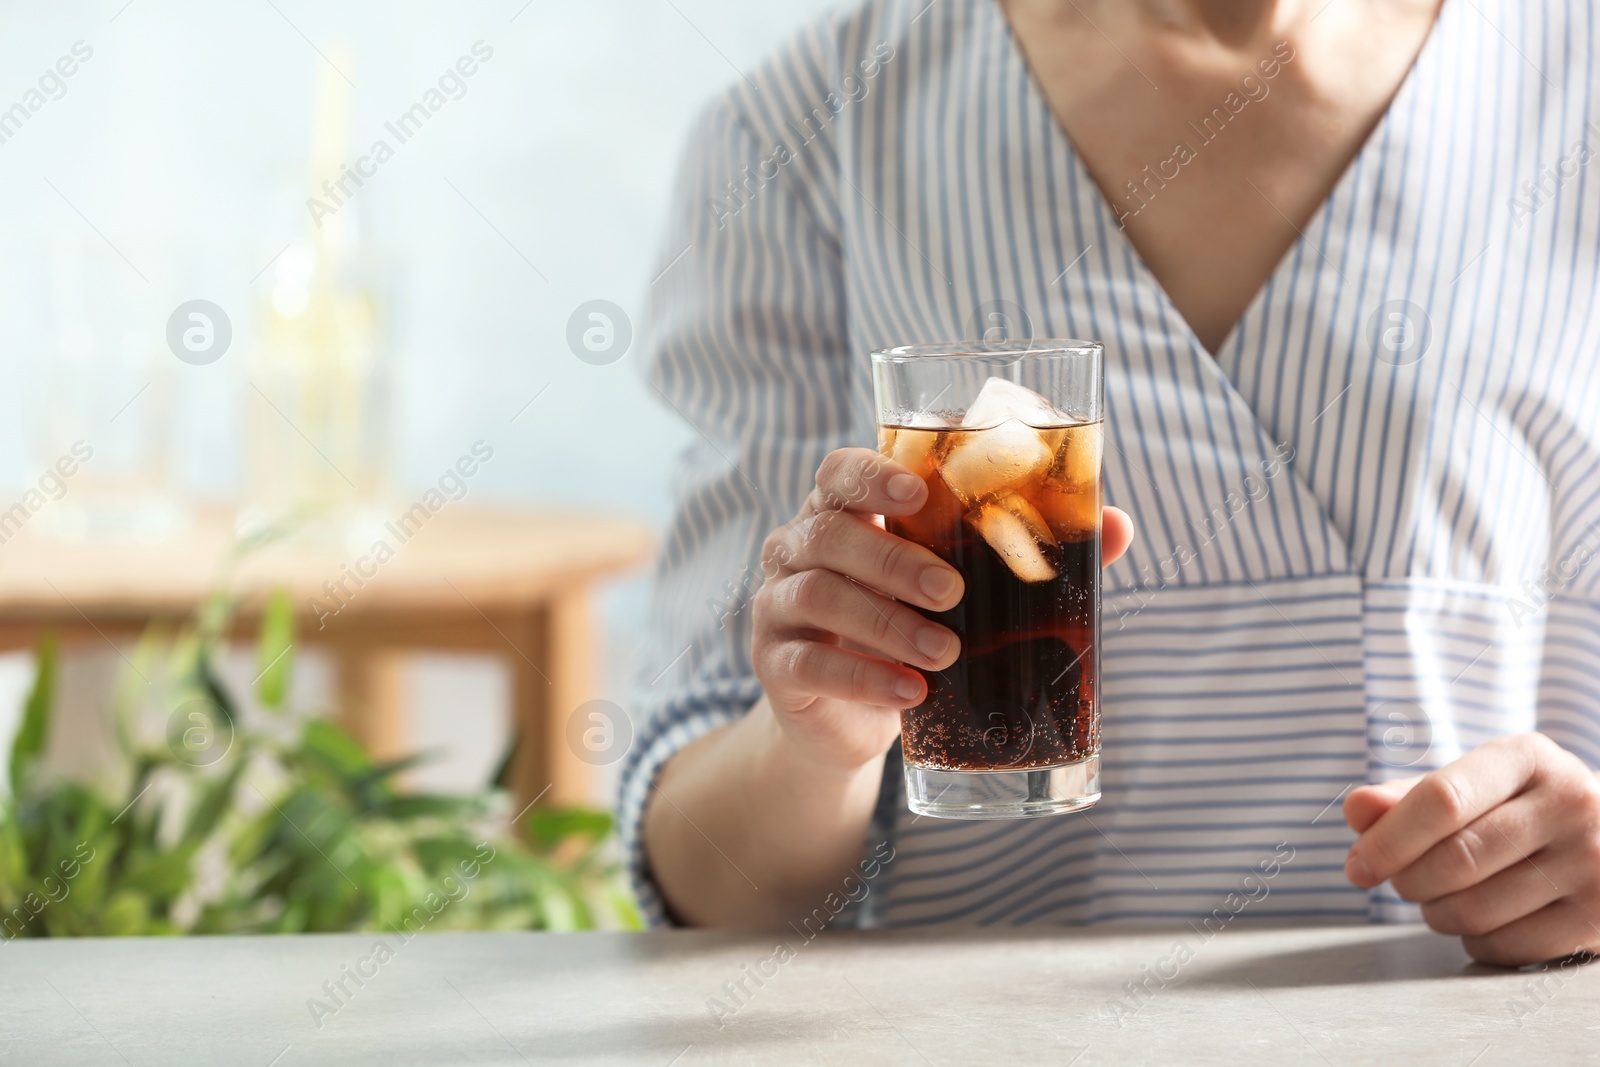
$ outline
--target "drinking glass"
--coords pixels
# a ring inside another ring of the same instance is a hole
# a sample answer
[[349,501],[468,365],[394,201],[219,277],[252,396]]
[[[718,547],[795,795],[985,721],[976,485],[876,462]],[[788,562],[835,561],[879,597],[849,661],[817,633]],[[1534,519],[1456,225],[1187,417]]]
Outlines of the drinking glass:
[[953,630],[961,640],[960,657],[943,671],[925,671],[927,698],[902,714],[902,740],[908,807],[919,814],[952,819],[1003,819],[1054,814],[1087,808],[1099,800],[1099,668],[1103,406],[1103,351],[1096,341],[1032,340],[1026,342],[921,344],[872,352],[881,453],[924,478],[928,499],[917,515],[886,518],[888,531],[931,550],[963,575],[964,593],[950,611],[921,613]]

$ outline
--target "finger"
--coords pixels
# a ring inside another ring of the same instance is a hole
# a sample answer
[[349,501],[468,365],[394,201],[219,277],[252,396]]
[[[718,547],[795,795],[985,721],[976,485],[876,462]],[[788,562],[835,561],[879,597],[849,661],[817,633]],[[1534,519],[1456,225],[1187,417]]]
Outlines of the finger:
[[769,618],[777,628],[821,631],[841,637],[868,652],[940,671],[955,661],[961,644],[953,632],[904,605],[882,596],[829,570],[813,569],[778,580],[771,589]]
[[1568,895],[1559,885],[1552,872],[1565,881],[1575,873],[1570,864],[1562,867],[1550,850],[1544,850],[1466,889],[1444,895],[1423,904],[1421,909],[1424,920],[1437,932],[1461,936],[1484,936],[1538,911],[1547,905]]
[[1492,740],[1438,771],[1426,775],[1398,803],[1357,839],[1347,858],[1344,873],[1353,884],[1363,888],[1375,887],[1418,859],[1441,840],[1477,819],[1486,811],[1521,791],[1537,771],[1539,747],[1522,736]]
[[1600,940],[1584,906],[1570,898],[1549,905],[1487,935],[1463,937],[1463,946],[1475,960],[1500,966],[1515,967],[1564,957],[1600,947]]
[[1524,860],[1550,843],[1559,820],[1547,790],[1533,790],[1492,808],[1488,813],[1437,843],[1412,864],[1392,875],[1391,880],[1396,892],[1406,900],[1425,903],[1473,887]]
[[1119,508],[1107,507],[1102,510],[1102,556],[1103,566],[1109,566],[1117,561],[1126,551],[1132,542],[1135,532],[1131,517]]
[[963,588],[961,575],[929,549],[889,533],[861,516],[842,511],[818,514],[792,524],[784,535],[788,569],[796,571],[815,569],[832,570],[891,597],[934,610],[948,610],[959,601]]
[[816,477],[816,488],[808,497],[801,516],[848,510],[864,513],[901,516],[915,514],[925,502],[927,489],[922,477],[873,450],[865,448],[842,448],[829,453],[820,465]]
[[1421,780],[1421,775],[1363,786],[1351,791],[1344,802],[1343,811],[1347,824],[1359,834],[1367,830]]
[[819,697],[900,709],[916,706],[926,695],[926,683],[914,669],[889,663],[880,659],[813,640],[792,639],[768,645],[764,652],[766,669],[761,676],[772,681],[765,686],[769,700],[776,707],[788,710],[803,708]]

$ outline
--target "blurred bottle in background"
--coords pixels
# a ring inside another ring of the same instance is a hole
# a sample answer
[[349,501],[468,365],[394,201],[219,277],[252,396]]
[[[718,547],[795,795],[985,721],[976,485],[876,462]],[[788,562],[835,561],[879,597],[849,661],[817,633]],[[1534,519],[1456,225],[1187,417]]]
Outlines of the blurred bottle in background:
[[27,523],[32,533],[67,541],[129,538],[150,542],[168,537],[187,522],[187,512],[173,490],[170,465],[169,409],[172,391],[172,357],[161,350],[159,329],[142,328],[164,318],[154,285],[129,264],[114,257],[95,236],[56,235],[46,249],[44,293],[48,359],[42,362],[44,410],[36,425],[35,470],[48,473],[65,457],[93,459],[73,465],[71,477],[38,484],[30,473],[29,489],[40,489],[50,500]]
[[[362,247],[359,188],[349,177],[352,89],[339,71],[353,71],[353,58],[347,48],[330,48],[331,64],[320,64],[309,172],[309,196],[334,210],[306,211],[306,234],[281,251],[269,269],[270,282],[260,314],[260,335],[248,358],[248,508],[255,517],[268,520],[310,510],[333,520],[332,527],[348,532],[367,526],[381,506],[387,485],[388,456],[387,379],[381,354],[381,265]],[[347,195],[337,192],[342,178]]]

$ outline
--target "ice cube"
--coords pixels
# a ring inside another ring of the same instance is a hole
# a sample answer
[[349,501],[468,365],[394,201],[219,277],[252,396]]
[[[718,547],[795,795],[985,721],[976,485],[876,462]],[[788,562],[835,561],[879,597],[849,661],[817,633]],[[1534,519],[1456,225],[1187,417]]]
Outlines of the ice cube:
[[947,448],[949,434],[920,429],[898,428],[893,431],[893,436],[885,453],[890,459],[911,471],[926,476],[932,472],[934,459]]
[[1030,500],[1018,493],[1012,492],[997,498],[995,505],[1009,511],[1021,521],[1038,542],[1052,546],[1057,545],[1057,540],[1050,530],[1046,519]]
[[1046,480],[1064,491],[1085,491],[1098,485],[1102,461],[1102,426],[1097,422],[1066,427],[1054,432],[1060,439],[1051,441],[1055,453]]
[[1042,396],[1025,387],[1005,379],[991,376],[985,383],[962,419],[962,428],[981,429],[999,425],[1010,418],[1038,428],[1059,426],[1072,420],[1061,414]]
[[1097,423],[1061,428],[1046,435],[1054,449],[1054,456],[1046,478],[1034,497],[1053,531],[1062,541],[1078,541],[1090,538],[1098,531],[1100,520],[1100,473],[1102,438],[1102,427]]
[[938,471],[946,483],[970,509],[1042,475],[1052,460],[1052,453],[1036,429],[1017,421],[1011,420],[981,431],[961,431],[948,435],[953,439]]
[[1027,499],[1018,494],[1009,493],[968,513],[966,519],[993,549],[1012,572],[1024,582],[1037,583],[1054,579],[1058,572],[1045,555],[1044,546],[1056,543],[1043,516]]
[[1062,489],[1055,484],[1047,482],[1039,491],[1037,497],[1039,508],[1054,535],[1061,541],[1082,541],[1092,538],[1100,528],[1100,502],[1097,487],[1092,484],[1086,489]]

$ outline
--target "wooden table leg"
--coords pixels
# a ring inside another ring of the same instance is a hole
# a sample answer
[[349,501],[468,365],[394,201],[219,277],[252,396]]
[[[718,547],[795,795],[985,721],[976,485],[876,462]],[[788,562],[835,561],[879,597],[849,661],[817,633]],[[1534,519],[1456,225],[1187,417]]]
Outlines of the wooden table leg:
[[589,803],[590,764],[580,759],[572,749],[568,729],[569,720],[579,706],[596,697],[596,674],[593,613],[588,588],[578,587],[553,598],[546,608],[546,624],[550,687],[550,712],[545,731],[551,757],[548,773],[553,784],[550,796],[559,803]]
[[512,674],[512,720],[519,742],[512,772],[512,786],[519,808],[542,794],[544,802],[562,804],[593,803],[588,793],[590,765],[577,757],[568,742],[568,722],[577,707],[594,696],[593,618],[587,589],[565,590],[542,606],[519,617],[513,631],[506,635],[516,647],[506,658]]
[[399,650],[365,642],[341,642],[334,645],[341,724],[381,763],[407,755],[406,655]]

